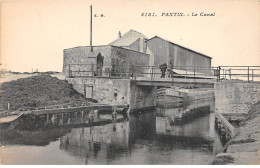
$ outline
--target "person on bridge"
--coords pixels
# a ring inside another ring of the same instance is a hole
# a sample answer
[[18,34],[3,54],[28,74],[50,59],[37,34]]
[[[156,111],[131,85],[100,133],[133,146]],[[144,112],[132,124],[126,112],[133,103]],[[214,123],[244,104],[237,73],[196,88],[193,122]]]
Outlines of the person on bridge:
[[161,74],[162,72],[161,78],[165,78],[165,73],[167,68],[167,64],[165,63],[159,66],[160,70],[161,68]]

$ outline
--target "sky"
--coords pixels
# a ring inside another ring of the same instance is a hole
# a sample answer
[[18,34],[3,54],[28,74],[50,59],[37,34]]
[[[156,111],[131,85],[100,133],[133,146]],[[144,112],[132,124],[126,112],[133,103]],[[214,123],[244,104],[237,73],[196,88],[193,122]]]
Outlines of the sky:
[[[97,0],[93,1],[87,0],[1,0],[0,35],[0,60],[2,68],[6,68],[13,71],[26,72],[30,72],[37,69],[40,71],[62,71],[63,61],[63,49],[79,46],[88,46],[90,33],[90,5],[93,5],[93,13],[99,16],[102,14],[106,17],[93,17],[93,45],[105,45],[115,40],[118,36],[119,30],[123,34],[132,29],[142,33],[150,38],[156,35],[173,42],[212,57],[212,66],[227,65],[233,65],[260,66],[260,0],[254,0],[158,0]],[[161,16],[161,13],[167,13],[182,12],[186,16],[178,17],[169,17]],[[141,13],[156,13],[157,17],[142,17]],[[215,14],[215,16],[199,16],[201,12]],[[190,16],[196,12],[198,16]]]

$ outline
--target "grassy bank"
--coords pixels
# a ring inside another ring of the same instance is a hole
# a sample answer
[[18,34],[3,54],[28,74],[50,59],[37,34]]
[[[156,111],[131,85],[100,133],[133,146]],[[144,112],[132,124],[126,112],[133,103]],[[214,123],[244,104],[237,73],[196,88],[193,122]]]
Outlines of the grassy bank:
[[0,87],[0,99],[1,103],[0,107],[0,111],[7,110],[9,102],[10,106],[10,110],[16,110],[21,107],[39,107],[53,105],[58,104],[69,103],[77,101],[87,101],[82,94],[78,93],[77,91],[73,89],[71,85],[64,80],[59,80],[58,78],[47,75],[37,75],[39,76],[34,76],[26,78],[23,78],[7,82],[2,83]]

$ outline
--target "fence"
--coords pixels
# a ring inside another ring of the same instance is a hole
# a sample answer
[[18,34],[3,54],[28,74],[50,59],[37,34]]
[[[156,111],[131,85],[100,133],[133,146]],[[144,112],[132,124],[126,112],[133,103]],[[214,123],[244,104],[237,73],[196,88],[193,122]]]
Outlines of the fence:
[[217,66],[218,76],[218,81],[229,80],[240,80],[249,82],[260,81],[260,66],[219,66],[218,68]]
[[[130,65],[122,69],[108,68],[99,68],[94,64],[70,64],[69,67],[69,77],[94,77],[92,76],[101,77],[111,77],[130,78],[134,78],[141,77],[152,80],[156,78],[161,78],[162,73],[160,68],[159,67],[151,66],[140,66]],[[180,67],[175,67],[172,69],[167,69],[165,74],[165,78],[175,78],[173,77],[180,78],[217,78],[215,77],[214,76],[214,69],[218,69],[211,67],[209,68],[189,66],[178,66]]]
[[77,107],[85,107],[91,105],[90,103],[86,102],[78,101],[74,101],[76,102],[62,104],[54,105],[47,106],[43,107],[25,107],[18,110],[23,111],[31,111],[46,110],[62,109]]
[[174,78],[197,79],[213,79],[216,81],[220,82],[224,80],[241,80],[249,82],[255,81],[259,81],[260,73],[260,66],[229,66],[207,67],[185,66],[176,66],[170,69],[168,68],[165,72],[165,76],[163,77],[161,69],[159,67],[151,66],[140,66],[130,65],[122,69],[108,68],[100,68],[93,64],[69,64],[69,77],[91,77],[95,76],[97,77],[120,78],[142,79],[149,80],[158,80],[162,78]]

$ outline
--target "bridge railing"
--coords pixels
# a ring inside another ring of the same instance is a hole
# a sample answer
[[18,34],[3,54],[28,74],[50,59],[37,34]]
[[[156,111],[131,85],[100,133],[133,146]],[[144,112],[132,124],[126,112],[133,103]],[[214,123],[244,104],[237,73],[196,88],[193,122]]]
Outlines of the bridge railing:
[[236,80],[250,82],[260,82],[260,66],[219,66],[218,68],[217,66],[218,73],[219,71],[218,77],[218,81],[232,81]]
[[97,77],[120,78],[142,79],[149,80],[160,80],[177,78],[192,79],[209,79],[221,82],[221,81],[226,80],[241,80],[249,82],[256,81],[260,81],[260,66],[229,66],[207,67],[185,66],[175,66],[172,68],[167,68],[163,77],[161,69],[157,66],[143,66],[129,65],[125,67],[109,67],[105,68],[99,67],[94,64],[69,64],[69,77],[93,77],[93,76]]
[[165,72],[165,75],[163,75],[162,70],[158,67],[152,66],[142,67],[144,66],[136,68],[142,69],[138,71],[140,72],[135,74],[136,77],[145,77],[153,79],[164,78],[194,78],[211,79],[215,79],[217,78],[214,72],[215,70],[216,72],[217,67],[205,67],[185,66],[176,66],[172,68],[167,68]]
[[154,80],[162,78],[200,78],[205,79],[209,78],[212,79],[216,79],[216,75],[214,75],[214,70],[215,72],[217,68],[211,67],[201,67],[187,66],[183,66],[175,67],[171,69],[168,68],[165,73],[165,77],[162,77],[162,72],[160,68],[155,66],[141,66],[131,65],[126,68],[125,67],[121,69],[115,68],[99,68],[99,70],[95,64],[70,64],[69,67],[69,77],[94,77],[92,76],[98,77],[121,78],[131,78],[135,79],[138,78],[142,78],[148,80]]

